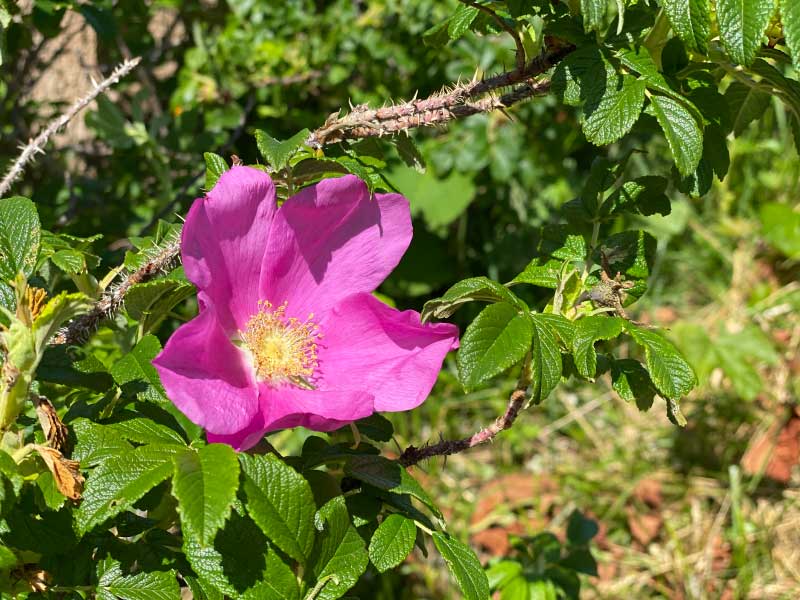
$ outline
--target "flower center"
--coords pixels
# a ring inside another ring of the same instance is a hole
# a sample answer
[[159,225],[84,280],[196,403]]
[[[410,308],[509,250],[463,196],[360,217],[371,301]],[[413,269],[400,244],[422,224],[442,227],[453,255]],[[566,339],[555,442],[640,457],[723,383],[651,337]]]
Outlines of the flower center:
[[317,359],[317,342],[322,336],[313,320],[313,313],[303,322],[293,317],[287,318],[285,314],[287,306],[286,302],[276,307],[267,301],[259,301],[259,311],[249,319],[244,332],[241,332],[242,340],[253,358],[257,378],[272,385],[289,382],[302,387],[312,387],[310,381],[318,364]]

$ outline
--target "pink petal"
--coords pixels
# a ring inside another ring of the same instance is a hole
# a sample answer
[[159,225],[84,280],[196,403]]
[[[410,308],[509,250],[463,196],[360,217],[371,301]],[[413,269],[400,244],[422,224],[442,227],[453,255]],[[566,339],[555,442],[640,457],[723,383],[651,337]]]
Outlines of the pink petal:
[[383,281],[399,262],[411,239],[412,231],[408,200],[397,194],[379,194],[370,199],[366,184],[354,176],[326,180],[303,190],[285,202],[275,216],[261,275],[260,287],[263,299],[278,304],[288,301],[287,312],[304,319],[311,311],[321,316],[337,302],[355,292],[371,292]]
[[207,431],[207,441],[210,443],[223,443],[229,445],[238,451],[244,451],[256,445],[264,436],[268,429],[265,424],[263,414],[259,411],[253,418],[243,429],[231,434],[215,434]]
[[194,319],[178,328],[168,341],[164,349],[153,361],[169,399],[193,422],[216,434],[232,434],[244,429],[259,412],[258,391],[252,373],[252,369],[244,353],[231,343],[217,319],[214,305],[207,305],[205,309]]
[[349,423],[368,416],[374,412],[374,397],[372,393],[358,390],[352,391],[336,390],[332,391],[308,390],[288,386],[273,388],[265,384],[260,384],[260,400],[269,431],[300,426],[317,431],[330,431],[341,427]]
[[222,174],[214,188],[203,198],[196,199],[187,216],[182,235],[181,251],[186,275],[207,297],[216,307],[219,320],[227,333],[243,329],[249,317],[257,311],[259,273],[276,208],[274,184],[266,173],[253,168],[237,166]]
[[367,390],[375,396],[375,411],[404,411],[420,405],[428,395],[436,380],[446,353],[458,346],[458,328],[448,323],[420,324],[420,314],[411,310],[401,312],[384,304],[371,295],[362,293],[350,296],[335,306],[320,327],[324,335],[319,352],[319,367],[320,389],[353,390]]

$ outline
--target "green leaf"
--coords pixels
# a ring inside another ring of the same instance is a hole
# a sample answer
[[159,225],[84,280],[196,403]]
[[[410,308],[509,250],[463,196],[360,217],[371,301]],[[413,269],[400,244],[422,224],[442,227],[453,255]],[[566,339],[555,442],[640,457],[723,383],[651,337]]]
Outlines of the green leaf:
[[290,568],[271,547],[266,556],[266,564],[263,579],[244,593],[243,600],[300,600],[300,591],[295,573]]
[[421,313],[422,322],[426,322],[433,318],[441,319],[450,317],[462,304],[473,301],[482,301],[494,303],[507,303],[523,309],[527,309],[523,301],[503,285],[484,277],[475,277],[460,281],[452,286],[442,297],[426,302]]
[[573,510],[569,518],[567,526],[567,538],[571,544],[579,545],[588,543],[600,531],[596,521],[586,517],[578,510]]
[[105,366],[88,350],[79,346],[68,346],[64,344],[47,347],[36,371],[36,378],[40,381],[45,381],[73,387],[84,388],[99,392],[104,392],[112,387],[114,383]]
[[611,374],[612,378],[612,387],[625,402],[635,402],[640,411],[647,411],[652,405],[657,391],[644,367],[638,361],[631,359],[622,359],[613,361]]
[[761,208],[759,214],[763,236],[769,244],[790,258],[795,259],[800,258],[800,214],[791,205],[778,203],[765,203]]
[[50,259],[56,267],[69,274],[76,274],[86,270],[86,264],[83,252],[72,249],[63,249],[57,251],[50,256]]
[[752,121],[760,119],[769,106],[771,99],[770,95],[763,90],[756,87],[747,85],[738,81],[733,81],[727,89],[724,96],[731,110],[734,136],[740,136]]
[[540,287],[555,289],[557,288],[562,274],[563,261],[552,259],[544,261],[542,258],[535,258],[526,266],[527,267],[506,285],[514,285],[520,283],[524,283]]
[[696,377],[691,367],[672,343],[664,337],[654,331],[637,326],[627,321],[625,325],[627,331],[639,345],[645,349],[645,364],[651,379],[661,395],[670,400],[676,402],[689,393],[696,383]]
[[186,582],[192,595],[193,600],[224,600],[222,592],[209,583],[201,579],[184,574],[181,575]]
[[533,324],[533,344],[531,350],[531,380],[530,391],[532,403],[537,404],[544,400],[560,382],[562,371],[562,359],[557,340],[552,328],[550,319],[540,314],[534,314],[531,319]]
[[654,61],[649,51],[643,46],[633,47],[628,47],[618,50],[616,54],[623,66],[632,71],[639,74],[641,79],[645,81],[648,89],[670,97],[684,105],[694,116],[698,122],[702,122],[702,115],[697,108],[686,97],[680,90],[675,90],[667,80],[664,75]]
[[706,55],[708,49],[707,42],[710,34],[711,22],[708,0],[662,0],[661,5],[666,13],[674,31],[688,49],[694,50]]
[[236,454],[230,446],[223,444],[209,444],[196,451],[192,450],[174,456],[174,471],[172,491],[178,502],[178,509],[184,534],[196,538],[201,545],[209,545],[230,514],[239,484],[239,465]]
[[455,170],[445,177],[438,177],[431,169],[421,173],[418,169],[399,165],[387,173],[387,178],[403,195],[409,199],[412,216],[421,216],[432,231],[446,231],[446,227],[464,213],[476,196],[476,186],[471,176],[459,172]]
[[32,274],[36,264],[39,252],[41,232],[38,214],[34,203],[27,198],[17,196],[0,200],[0,280],[13,281],[18,272],[22,272],[27,278]]
[[441,514],[432,499],[412,476],[401,466],[385,457],[373,455],[355,455],[345,465],[345,474],[380,489],[399,494],[407,494],[416,498],[422,502],[438,516]]
[[114,516],[128,509],[151,489],[172,475],[172,457],[181,450],[178,446],[162,445],[146,445],[120,455],[115,455],[102,462],[88,477],[82,503],[74,515],[78,532],[84,534]]
[[176,305],[195,294],[195,287],[187,281],[176,278],[162,278],[155,280],[131,286],[125,296],[124,305],[130,317],[140,322],[141,329],[146,332],[154,330],[169,314]]
[[17,562],[17,558],[13,551],[7,547],[0,545],[0,571],[7,571],[16,566]]
[[366,569],[368,562],[368,554],[363,540],[351,523],[343,496],[338,496],[327,503],[319,510],[317,520],[321,532],[317,537],[311,562],[311,573],[314,578],[310,580],[314,585],[317,593],[314,600],[336,600],[352,588]]
[[520,361],[531,348],[533,333],[533,325],[527,312],[507,303],[498,303],[486,307],[467,328],[461,340],[457,358],[460,380],[465,389],[472,390],[492,377],[504,371]]
[[139,383],[145,383],[144,390],[137,390],[137,397],[142,400],[156,402],[167,402],[166,394],[157,373],[151,362],[161,350],[160,342],[155,336],[148,334],[143,337],[131,351],[113,365],[111,369],[111,374],[118,385],[123,387],[128,384],[132,384],[137,387]]
[[246,476],[244,486],[249,514],[271,541],[288,555],[302,563],[306,562],[312,549],[314,534],[313,520],[315,509],[313,494],[307,481],[293,469],[273,455],[250,456],[241,453],[239,457]]
[[640,115],[645,95],[646,85],[644,81],[618,71],[610,56],[596,47],[588,46],[575,51],[557,65],[552,81],[553,90],[565,104],[582,107],[581,121],[584,132],[588,140],[597,145],[608,144],[620,138],[630,130]]
[[384,572],[397,566],[402,563],[414,547],[417,529],[414,521],[399,514],[391,514],[380,524],[371,539],[368,551],[371,562],[380,572]]
[[795,0],[778,0],[780,9],[781,21],[786,43],[791,53],[793,60],[796,69],[800,69],[800,4]]
[[538,321],[546,323],[557,335],[560,339],[565,349],[571,351],[575,334],[575,323],[562,315],[551,313],[539,313],[534,316]]
[[123,573],[120,562],[108,557],[100,565],[98,569],[99,578],[98,583],[97,598],[103,600],[114,600],[118,598],[125,600],[177,600],[181,598],[180,589],[176,577],[172,571],[137,572],[132,574]]
[[355,424],[361,434],[373,440],[381,442],[387,442],[391,440],[394,433],[394,429],[392,423],[385,417],[378,413],[374,413],[370,416],[356,421]]
[[148,418],[135,417],[106,425],[105,427],[119,437],[139,444],[156,444],[177,445],[185,448],[186,443],[179,433],[171,429]]
[[393,141],[400,157],[406,165],[414,169],[420,173],[424,173],[426,169],[425,161],[412,137],[408,135],[398,135]]
[[603,315],[593,315],[578,320],[575,324],[575,333],[573,343],[573,353],[575,365],[580,375],[587,378],[592,378],[596,375],[597,363],[597,356],[593,345],[599,340],[608,340],[618,337],[623,331],[624,320],[618,317],[610,317]]
[[588,33],[592,31],[597,31],[600,35],[604,33],[617,14],[617,10],[619,6],[625,7],[609,0],[580,0],[580,11],[583,18],[584,30]]
[[470,26],[477,16],[480,9],[464,4],[460,4],[449,21],[448,30],[448,34],[451,40],[456,40],[463,36],[468,31]]
[[763,79],[759,85],[766,83],[772,86],[774,92],[794,114],[794,116],[800,118],[800,83],[796,80],[785,77],[783,73],[763,59],[759,58],[753,62],[750,68],[751,71]]
[[124,456],[132,452],[133,446],[120,437],[119,433],[111,427],[94,423],[86,419],[78,419],[69,423],[76,437],[77,441],[72,458],[79,461],[83,468],[91,467],[103,463],[116,456]]
[[80,293],[70,293],[63,292],[51,298],[33,322],[32,329],[39,360],[41,358],[50,339],[65,323],[90,307],[91,305],[87,297]]
[[598,47],[594,46],[585,46],[574,51],[557,65],[552,78],[552,91],[566,104],[572,106],[581,106],[586,100],[598,104],[605,90],[608,80],[616,77],[616,71]]
[[443,48],[450,40],[448,32],[449,26],[449,19],[446,20],[431,27],[423,33],[422,38],[424,44],[432,48]]
[[465,600],[488,600],[489,596],[488,579],[475,553],[467,546],[446,534],[434,531],[433,536],[434,544],[447,563],[448,567],[458,583]]
[[290,159],[304,144],[310,133],[308,129],[303,129],[290,138],[284,141],[280,141],[272,137],[264,131],[260,130],[256,130],[255,134],[258,150],[274,171],[279,171],[288,165]]
[[606,89],[599,102],[584,105],[582,127],[587,140],[596,145],[601,146],[615,142],[629,132],[640,116],[645,96],[645,81],[626,75],[619,77],[612,83],[613,87]]
[[205,588],[213,586],[229,597],[250,600],[299,600],[300,594],[296,578],[291,569],[270,545],[262,532],[251,519],[234,511],[224,527],[217,533],[213,546],[203,546],[193,539],[185,537],[183,549],[187,559]]
[[209,152],[205,152],[203,155],[206,165],[205,184],[205,190],[211,190],[214,186],[223,172],[228,171],[228,165],[224,158],[216,154]]
[[47,508],[54,511],[58,511],[66,501],[66,497],[60,492],[51,471],[45,471],[36,478],[36,484],[41,492],[44,503]]
[[738,64],[747,66],[754,60],[757,50],[761,45],[762,37],[774,10],[774,0],[716,0],[716,12],[721,40],[729,56]]
[[605,201],[602,208],[602,213],[609,216],[613,216],[621,212],[639,213],[645,216],[650,216],[654,214],[668,215],[671,211],[671,204],[665,192],[668,182],[665,178],[657,176],[644,176],[624,183],[621,187],[613,192]]
[[664,133],[672,153],[677,169],[682,175],[687,176],[695,170],[702,156],[703,144],[702,132],[697,122],[683,104],[665,96],[653,95],[650,98],[653,111]]

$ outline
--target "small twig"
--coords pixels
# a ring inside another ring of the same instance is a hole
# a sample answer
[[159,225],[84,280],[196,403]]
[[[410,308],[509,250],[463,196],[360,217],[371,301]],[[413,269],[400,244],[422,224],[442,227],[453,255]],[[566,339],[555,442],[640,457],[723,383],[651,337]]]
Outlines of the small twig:
[[111,75],[100,83],[95,85],[89,93],[75,102],[66,112],[50,122],[44,130],[35,138],[22,148],[22,152],[10,167],[0,184],[0,198],[6,195],[12,184],[22,173],[26,164],[38,153],[44,154],[44,148],[49,138],[68,123],[73,117],[87,106],[96,98],[117,82],[139,64],[141,58],[136,58],[132,60],[127,60],[118,66]]
[[462,452],[468,449],[492,440],[502,431],[511,427],[527,400],[527,389],[531,382],[530,359],[530,354],[527,354],[517,385],[511,394],[506,410],[503,415],[497,418],[494,423],[482,429],[471,436],[457,440],[444,440],[438,443],[420,448],[409,446],[396,461],[406,468],[436,456],[446,456]]
[[102,322],[114,315],[122,305],[126,294],[133,285],[150,281],[162,273],[167,271],[174,265],[180,250],[180,243],[178,239],[169,241],[162,249],[141,267],[129,274],[116,286],[97,301],[89,312],[75,319],[55,336],[51,342],[52,345],[67,344],[72,345],[85,343]]
[[[549,81],[535,81],[534,77],[543,74],[572,51],[572,46],[559,46],[548,50],[520,70],[509,71],[483,80],[475,80],[466,84],[459,84],[450,90],[421,99],[372,110],[367,105],[359,105],[348,114],[340,117],[338,112],[331,115],[323,126],[311,133],[306,143],[313,148],[321,148],[325,145],[338,142],[391,134],[417,127],[441,124],[457,118],[504,108],[531,97],[545,93],[549,90]],[[491,95],[495,90],[517,85],[512,91],[498,98]]]
[[517,71],[522,72],[525,68],[525,64],[526,56],[524,47],[518,34],[515,29],[508,25],[504,19],[503,19],[489,7],[470,0],[459,0],[463,3],[484,12],[492,17],[498,25],[512,37],[515,43],[516,49],[516,59]]

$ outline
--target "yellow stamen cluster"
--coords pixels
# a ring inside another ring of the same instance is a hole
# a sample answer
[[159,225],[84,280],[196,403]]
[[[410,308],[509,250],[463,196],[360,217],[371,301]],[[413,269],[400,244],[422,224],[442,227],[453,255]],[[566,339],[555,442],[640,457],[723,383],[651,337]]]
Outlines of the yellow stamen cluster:
[[303,322],[296,318],[286,316],[286,302],[276,307],[267,301],[259,301],[259,311],[249,319],[245,331],[241,333],[242,340],[252,356],[257,378],[270,384],[291,383],[302,386],[310,386],[309,381],[318,365],[317,356],[318,341],[322,336],[317,325],[313,321],[313,313]]

